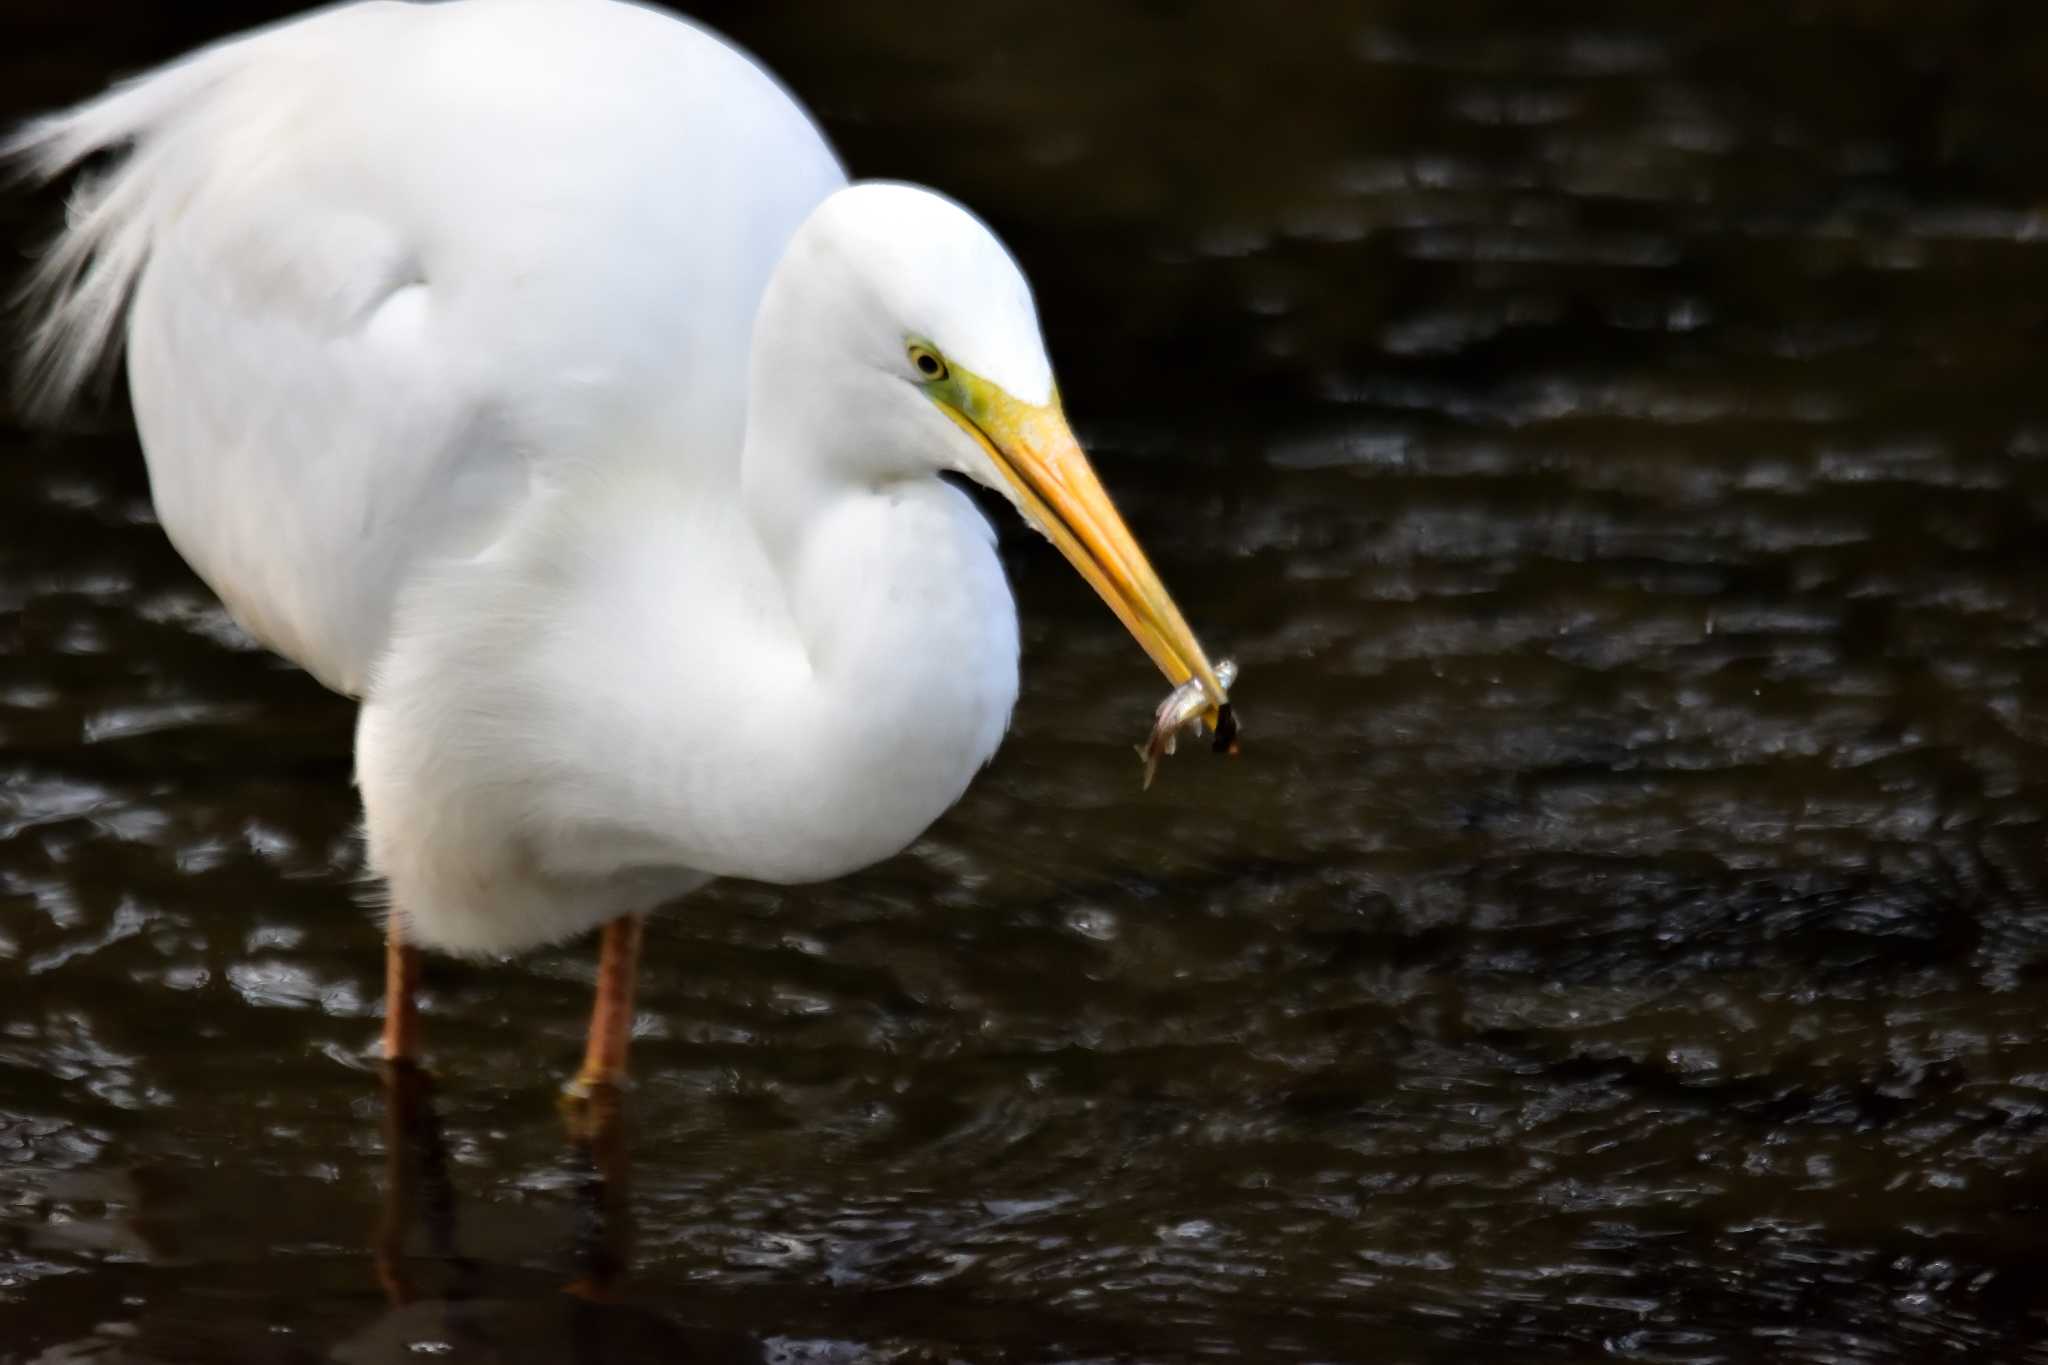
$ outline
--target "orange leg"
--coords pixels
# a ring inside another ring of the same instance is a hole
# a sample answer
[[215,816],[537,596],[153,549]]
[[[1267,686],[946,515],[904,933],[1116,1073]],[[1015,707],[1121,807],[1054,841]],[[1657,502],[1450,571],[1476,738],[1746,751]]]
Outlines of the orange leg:
[[645,915],[629,914],[612,921],[603,928],[595,1000],[582,1067],[567,1089],[572,1096],[588,1098],[602,1087],[618,1088],[625,1080],[627,1054]]
[[384,1058],[387,1062],[416,1061],[418,1053],[418,1022],[417,993],[420,975],[420,951],[405,941],[398,916],[393,914],[387,932],[385,1017],[382,1044]]

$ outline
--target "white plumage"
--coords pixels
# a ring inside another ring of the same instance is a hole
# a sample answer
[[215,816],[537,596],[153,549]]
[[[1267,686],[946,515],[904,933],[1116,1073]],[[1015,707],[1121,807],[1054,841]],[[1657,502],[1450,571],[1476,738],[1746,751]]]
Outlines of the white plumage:
[[349,4],[223,43],[25,130],[15,148],[46,176],[110,148],[127,154],[82,188],[40,278],[49,311],[30,352],[33,399],[61,405],[121,339],[156,506],[174,544],[252,634],[363,704],[357,750],[372,860],[411,939],[455,951],[505,951],[562,937],[727,875],[793,882],[831,877],[899,851],[955,800],[1000,741],[1017,689],[1015,613],[983,517],[937,474],[954,469],[1005,493],[1083,569],[1174,681],[1214,675],[1066,435],[1027,283],[993,235],[950,200],[908,186],[853,185],[804,111],[747,57],[675,17],[601,0]]

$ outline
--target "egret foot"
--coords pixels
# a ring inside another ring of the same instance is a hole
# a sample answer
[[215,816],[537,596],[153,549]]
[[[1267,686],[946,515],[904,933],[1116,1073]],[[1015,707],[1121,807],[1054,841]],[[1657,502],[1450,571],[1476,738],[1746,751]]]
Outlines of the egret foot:
[[396,1122],[400,1134],[409,1132],[415,1115],[430,1102],[436,1079],[433,1071],[408,1058],[381,1061],[377,1067],[386,1096],[386,1113],[387,1127]]
[[616,1135],[623,1106],[623,1088],[608,1082],[589,1082],[581,1076],[562,1086],[556,1105],[564,1123],[567,1141],[575,1148],[594,1148]]

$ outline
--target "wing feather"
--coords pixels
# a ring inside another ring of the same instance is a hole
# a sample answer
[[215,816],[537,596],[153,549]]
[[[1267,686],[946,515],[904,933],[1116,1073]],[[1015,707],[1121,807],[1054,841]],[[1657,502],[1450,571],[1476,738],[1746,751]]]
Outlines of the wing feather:
[[217,45],[20,130],[6,149],[34,176],[51,179],[108,152],[112,164],[80,178],[64,225],[30,282],[38,312],[22,371],[28,409],[47,418],[77,400],[122,349],[157,510],[174,544],[249,631],[338,690],[360,696],[387,641],[395,598],[431,559],[485,554],[562,460],[736,460],[744,419],[744,364],[754,309],[782,242],[808,208],[845,182],[835,158],[800,107],[744,56],[673,16],[592,0],[475,0],[427,6],[376,0],[327,10]]

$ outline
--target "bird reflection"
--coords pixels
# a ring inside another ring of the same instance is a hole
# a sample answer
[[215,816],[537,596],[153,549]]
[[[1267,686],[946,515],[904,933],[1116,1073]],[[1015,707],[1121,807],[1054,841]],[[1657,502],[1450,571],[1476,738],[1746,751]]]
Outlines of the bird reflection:
[[612,1301],[631,1259],[632,1227],[629,1184],[630,1164],[625,1142],[622,1097],[616,1085],[600,1084],[564,1102],[572,1155],[578,1173],[575,1236],[572,1255],[580,1274],[567,1290],[598,1302]]
[[456,1207],[442,1128],[433,1103],[431,1076],[416,1064],[404,1060],[384,1064],[385,1105],[383,1131],[386,1164],[384,1202],[373,1245],[373,1256],[378,1280],[393,1306],[414,1302],[418,1292],[405,1253],[407,1235],[416,1215],[422,1223],[431,1255],[455,1271],[463,1289],[473,1288],[476,1265],[458,1254],[455,1244]]
[[[529,1293],[526,1271],[459,1250],[461,1222],[430,1074],[410,1063],[397,1063],[385,1070],[385,1200],[371,1246],[375,1274],[391,1306],[376,1321],[330,1350],[329,1359],[351,1365],[415,1365],[425,1355],[452,1365],[563,1365],[643,1365],[680,1360],[757,1365],[764,1359],[763,1341],[747,1332],[699,1325],[619,1301],[630,1258],[631,1228],[624,1107],[615,1087],[595,1086],[566,1107],[575,1205],[563,1274],[553,1282],[560,1292]],[[417,1229],[421,1254],[406,1254]]]
[[[420,1225],[430,1257],[450,1270],[449,1297],[469,1297],[476,1289],[478,1262],[460,1253],[457,1244],[457,1206],[430,1073],[410,1061],[396,1061],[384,1067],[385,1107],[383,1129],[386,1162],[384,1204],[372,1247],[377,1279],[394,1307],[414,1302],[420,1293],[405,1247],[414,1222]],[[598,1302],[613,1300],[630,1260],[631,1214],[623,1099],[616,1087],[601,1084],[563,1104],[576,1201],[567,1292]]]

